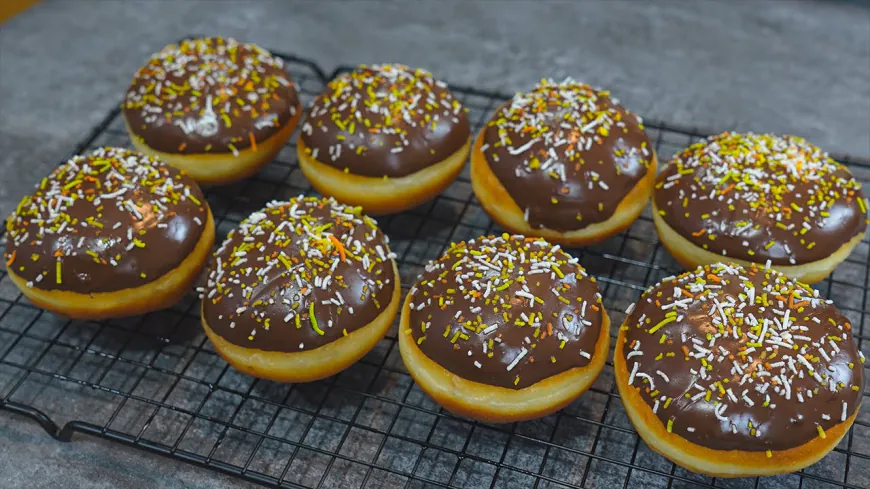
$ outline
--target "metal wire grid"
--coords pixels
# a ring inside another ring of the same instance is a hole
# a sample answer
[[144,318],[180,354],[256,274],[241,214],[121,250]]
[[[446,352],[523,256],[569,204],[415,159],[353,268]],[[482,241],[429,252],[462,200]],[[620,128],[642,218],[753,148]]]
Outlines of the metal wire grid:
[[[237,373],[218,357],[200,329],[198,301],[193,293],[173,308],[138,317],[100,322],[68,321],[31,306],[0,269],[0,408],[35,419],[54,438],[68,442],[76,432],[97,436],[234,475],[271,487],[532,488],[599,487],[870,488],[870,406],[864,405],[852,430],[838,447],[821,462],[799,473],[770,478],[716,479],[685,471],[649,450],[628,421],[616,391],[610,362],[591,390],[559,413],[534,421],[501,426],[470,422],[443,411],[412,382],[399,357],[395,327],[362,361],[337,376],[316,383],[288,385],[258,380]],[[455,183],[435,200],[411,211],[379,219],[381,227],[390,236],[406,291],[428,260],[438,257],[451,242],[500,232],[473,198],[467,168]],[[648,211],[629,230],[599,245],[571,251],[600,282],[605,305],[617,325],[625,318],[622,312],[647,287],[680,270],[659,244]],[[238,184],[206,191],[220,237],[268,201],[313,192],[296,165],[295,138],[261,174]],[[870,282],[870,246],[865,238],[850,259],[817,287],[852,320],[859,346],[870,357],[867,305]],[[699,131],[654,123],[647,125],[661,161],[702,135]],[[118,110],[114,108],[73,153],[105,145],[130,146]],[[283,55],[307,105],[329,78],[314,62]],[[451,88],[469,111],[476,131],[506,95],[469,88]],[[858,179],[870,183],[870,162],[847,161]]]

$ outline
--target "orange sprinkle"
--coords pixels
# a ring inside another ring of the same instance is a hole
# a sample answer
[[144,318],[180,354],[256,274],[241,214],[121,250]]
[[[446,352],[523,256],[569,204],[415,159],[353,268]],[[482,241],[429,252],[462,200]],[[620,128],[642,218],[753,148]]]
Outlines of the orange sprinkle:
[[595,305],[593,304],[590,306],[593,311],[597,312],[601,309]]
[[330,234],[329,238],[334,244],[338,250],[342,263],[346,261],[346,254],[345,249],[343,245],[334,235]]
[[683,294],[689,297],[694,299],[695,297],[693,294],[684,289],[682,289],[682,294]]
[[718,283],[722,281],[723,280],[719,277],[713,274],[709,274],[708,273],[707,278],[713,281]]
[[693,236],[697,237],[703,235],[705,232],[706,234],[706,229],[701,229],[701,230],[691,233]]
[[251,144],[252,151],[255,152],[257,151],[257,147],[255,138],[252,132],[249,132],[249,137]]
[[12,265],[11,264],[14,262],[16,255],[17,250],[13,250],[13,251],[10,256],[6,263],[7,267]]
[[179,146],[178,149],[179,151],[183,151],[186,148],[187,144],[186,142],[182,142]]
[[549,336],[553,336],[552,323],[548,323],[547,326],[547,333]]
[[733,183],[726,188],[721,191],[720,192],[721,195],[727,194],[729,192],[735,187],[735,184]]

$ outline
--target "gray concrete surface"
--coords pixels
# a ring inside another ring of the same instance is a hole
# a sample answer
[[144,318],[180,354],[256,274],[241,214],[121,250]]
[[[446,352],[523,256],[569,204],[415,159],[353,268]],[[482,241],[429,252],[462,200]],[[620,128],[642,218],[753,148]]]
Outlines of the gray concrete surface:
[[[0,214],[5,215],[32,184],[51,169],[105,112],[118,103],[132,73],[151,52],[188,33],[228,35],[316,60],[328,72],[342,63],[398,61],[427,68],[450,82],[506,91],[524,89],[540,78],[572,76],[610,89],[630,108],[647,117],[716,130],[732,129],[796,133],[834,152],[870,157],[870,9],[850,2],[626,2],[458,2],[404,3],[272,2],[69,0],[47,1],[0,26]],[[0,412],[0,488],[83,487],[248,487],[241,483],[200,469],[81,436],[71,445],[58,444],[16,417]],[[52,414],[64,422],[65,410],[55,405]]]
[[107,443],[84,436],[76,437],[74,444],[56,442],[45,434],[37,425],[17,416],[5,414],[0,415],[0,486],[7,488],[47,489],[52,488],[80,488],[106,489],[129,488],[241,489],[260,487],[241,481],[237,478],[191,468],[180,462],[157,456],[144,456],[137,450],[115,445],[107,447]]

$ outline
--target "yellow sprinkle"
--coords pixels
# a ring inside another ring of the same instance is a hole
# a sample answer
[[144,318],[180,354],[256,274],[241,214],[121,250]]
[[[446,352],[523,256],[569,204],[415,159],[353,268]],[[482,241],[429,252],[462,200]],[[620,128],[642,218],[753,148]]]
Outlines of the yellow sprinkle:
[[562,340],[560,344],[559,348],[562,349],[564,348],[566,344],[566,340]]
[[452,338],[451,339],[451,343],[454,343],[454,345],[460,336],[461,332],[461,331],[457,329]]
[[201,201],[199,201],[196,197],[192,195],[188,195],[188,198],[192,201],[197,205],[201,205]]
[[64,186],[64,190],[69,190],[71,189],[82,182],[82,180],[81,179],[77,179]]
[[667,425],[667,432],[670,433],[672,432],[673,423],[673,419],[669,419]]
[[706,391],[705,397],[705,401],[710,401],[712,396],[712,391]]
[[514,382],[514,385],[518,385],[520,378],[521,377],[517,376]]
[[551,363],[556,363],[556,358],[555,356],[551,356],[550,359],[551,359]]
[[143,248],[146,246],[144,242],[143,242],[137,238],[133,238],[133,243],[136,247]]
[[667,338],[668,337],[664,334],[662,334],[659,340],[660,345],[661,344],[664,344]]
[[418,345],[422,343],[426,338],[426,336],[420,336],[422,337],[418,338],[417,343]]
[[95,251],[91,250],[87,250],[86,253],[91,256],[95,258],[98,258],[98,254]]
[[826,434],[822,427],[819,425],[817,425],[817,430],[819,434],[819,435],[822,439],[826,438]]
[[504,290],[508,287],[513,283],[513,280],[507,280],[506,282],[499,286],[495,288],[496,291],[500,291]]
[[143,272],[144,273],[140,273],[140,277],[144,279],[147,278],[145,273]]
[[653,334],[665,325],[675,321],[677,319],[674,317],[670,317],[661,321],[652,328],[649,330],[649,334]]
[[664,404],[664,408],[668,408],[671,403],[673,399],[669,397],[670,398],[667,398]]
[[60,261],[57,261],[56,266],[56,280],[57,284],[61,284],[62,282],[62,265]]
[[557,267],[552,267],[552,269],[556,274],[559,278],[564,278],[564,275],[561,270]]
[[859,206],[861,209],[862,213],[866,214],[867,212],[867,205],[865,199],[859,198],[858,201]]
[[300,317],[298,313],[295,317],[295,322],[297,329],[301,328],[301,326]]
[[771,450],[766,450],[766,454],[768,458],[772,458],[773,455]]
[[316,318],[314,312],[314,304],[312,301],[309,305],[309,316],[313,329],[321,336],[325,334],[318,326]]
[[348,336],[347,330],[345,329],[343,329],[342,332],[343,332],[343,336]]
[[447,325],[444,332],[443,337],[445,337],[445,338],[449,335],[450,331],[450,325]]

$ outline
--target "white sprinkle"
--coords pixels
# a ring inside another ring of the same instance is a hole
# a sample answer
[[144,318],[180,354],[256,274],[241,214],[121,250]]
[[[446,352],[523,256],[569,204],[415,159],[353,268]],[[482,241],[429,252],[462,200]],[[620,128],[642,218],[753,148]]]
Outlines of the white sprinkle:
[[507,367],[507,371],[511,371],[522,359],[528,352],[528,351],[524,346],[521,351]]

